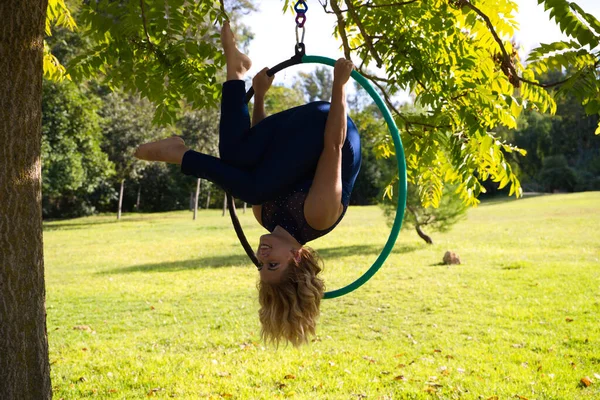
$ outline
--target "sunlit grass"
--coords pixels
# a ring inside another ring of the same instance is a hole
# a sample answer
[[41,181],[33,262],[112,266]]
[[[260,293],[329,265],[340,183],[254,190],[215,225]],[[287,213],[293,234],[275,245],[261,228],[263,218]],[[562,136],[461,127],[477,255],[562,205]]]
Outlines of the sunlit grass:
[[[434,246],[425,245],[413,231],[403,231],[393,253],[381,270],[360,290],[339,299],[324,301],[317,339],[305,348],[270,348],[260,343],[254,270],[236,239],[229,220],[218,211],[201,211],[196,222],[188,212],[125,216],[119,223],[110,215],[46,223],[44,232],[50,357],[55,398],[76,399],[89,397],[122,399],[159,398],[265,398],[347,399],[352,398],[441,399],[506,399],[521,396],[530,399],[600,399],[600,192],[580,194],[556,195],[485,204],[469,211],[468,218],[445,234],[433,234]],[[343,223],[331,234],[311,244],[326,258],[325,278],[330,289],[352,281],[376,259],[390,231],[378,207],[351,208]],[[252,244],[262,232],[248,212],[240,217]],[[456,251],[464,264],[450,267],[439,265],[446,249]],[[584,388],[579,380],[589,376],[593,385]]]

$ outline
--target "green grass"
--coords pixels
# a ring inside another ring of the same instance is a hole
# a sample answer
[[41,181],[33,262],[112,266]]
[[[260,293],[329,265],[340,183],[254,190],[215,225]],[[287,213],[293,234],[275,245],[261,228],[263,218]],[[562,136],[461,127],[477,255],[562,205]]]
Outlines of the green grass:
[[[239,245],[228,220],[217,211],[202,211],[195,223],[188,212],[145,215],[132,214],[117,223],[113,215],[45,223],[45,236],[48,330],[54,398],[75,399],[209,398],[388,399],[506,399],[518,396],[529,399],[600,399],[600,192],[546,196],[485,204],[469,211],[467,219],[445,234],[433,234],[435,246],[425,245],[413,231],[404,231],[385,265],[364,287],[343,298],[324,301],[317,339],[307,347],[273,349],[260,342],[255,283],[257,275]],[[330,289],[351,282],[374,261],[390,232],[378,207],[354,207],[333,233],[312,243],[326,259],[325,279]],[[263,233],[248,213],[240,218],[252,243]],[[439,265],[446,249],[456,251],[464,264],[450,267]],[[580,386],[580,379],[587,376],[594,382],[588,387]]]

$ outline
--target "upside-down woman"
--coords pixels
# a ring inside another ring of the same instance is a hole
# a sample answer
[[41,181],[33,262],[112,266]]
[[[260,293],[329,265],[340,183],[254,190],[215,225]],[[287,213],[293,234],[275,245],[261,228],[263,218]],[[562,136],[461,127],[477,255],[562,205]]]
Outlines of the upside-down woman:
[[324,283],[318,275],[321,270],[319,257],[316,252],[304,244],[332,231],[342,219],[348,206],[351,192],[361,164],[360,140],[355,126],[346,113],[345,87],[353,69],[351,61],[340,59],[335,63],[332,97],[331,102],[313,102],[266,117],[264,99],[273,79],[266,75],[267,67],[253,78],[254,110],[251,120],[245,98],[244,74],[251,68],[251,60],[237,49],[231,27],[226,22],[221,31],[221,39],[227,63],[227,81],[223,84],[221,110],[219,147],[220,159],[190,150],[179,136],[141,145],[134,155],[143,160],[180,164],[182,173],[212,181],[235,197],[253,205],[253,212],[258,222],[271,233],[261,236],[256,255],[262,265],[258,268],[260,276],[258,286],[260,307],[259,316],[262,326],[262,336],[268,342],[290,341],[295,346],[308,342],[310,336],[315,334],[320,304],[324,291]]

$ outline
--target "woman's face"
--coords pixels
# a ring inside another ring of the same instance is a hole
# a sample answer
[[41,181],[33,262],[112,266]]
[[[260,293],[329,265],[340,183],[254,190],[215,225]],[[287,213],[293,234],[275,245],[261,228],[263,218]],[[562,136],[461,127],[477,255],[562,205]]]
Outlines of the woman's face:
[[269,283],[276,283],[280,281],[284,272],[295,255],[295,252],[288,242],[276,235],[270,234],[261,236],[260,240],[259,247],[256,253],[258,260],[262,263],[262,267],[258,267],[262,281]]

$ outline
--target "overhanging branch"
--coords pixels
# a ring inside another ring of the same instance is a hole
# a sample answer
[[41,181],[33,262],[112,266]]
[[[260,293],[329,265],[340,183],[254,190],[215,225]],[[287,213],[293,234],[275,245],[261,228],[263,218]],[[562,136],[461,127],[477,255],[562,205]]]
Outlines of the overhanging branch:
[[383,62],[374,47],[371,38],[367,33],[356,10],[353,5],[352,0],[345,0],[350,15],[358,27],[362,35],[366,45],[371,55],[377,64],[378,68],[382,68]]

